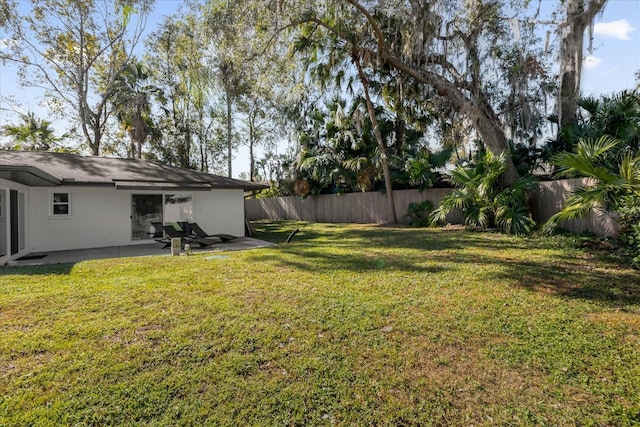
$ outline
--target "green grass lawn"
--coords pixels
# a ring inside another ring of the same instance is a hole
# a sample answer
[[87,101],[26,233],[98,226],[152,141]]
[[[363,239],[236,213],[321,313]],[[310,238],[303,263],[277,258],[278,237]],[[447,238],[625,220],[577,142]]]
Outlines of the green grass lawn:
[[117,425],[227,425],[231,426],[268,425],[640,425],[640,274],[617,261],[609,251],[584,248],[576,237],[518,238],[459,230],[439,230],[297,223],[259,223],[257,236],[282,242],[296,226],[301,230],[290,244],[248,251],[175,257],[154,257],[102,260],[53,266],[0,268],[0,426]]

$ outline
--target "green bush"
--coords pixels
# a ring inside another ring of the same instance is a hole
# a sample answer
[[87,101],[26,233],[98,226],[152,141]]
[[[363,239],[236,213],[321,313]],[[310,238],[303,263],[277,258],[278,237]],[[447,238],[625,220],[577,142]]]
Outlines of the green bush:
[[407,214],[404,216],[410,221],[410,225],[414,227],[426,227],[431,225],[430,214],[434,204],[428,200],[421,202],[413,202],[409,204]]
[[457,188],[442,199],[439,205],[431,214],[432,223],[444,223],[447,215],[454,210],[462,211],[466,224],[484,228],[498,228],[506,234],[523,235],[530,234],[536,225],[529,213],[527,201],[529,191],[533,189],[536,183],[535,178],[529,175],[521,177],[508,187],[501,189],[500,180],[506,169],[505,155],[496,156],[487,151],[477,158],[475,163],[457,166],[449,175],[449,179]]
[[627,247],[630,253],[633,258],[633,262],[636,267],[640,267],[640,192],[635,192],[621,198],[620,203],[617,209],[619,229],[618,231],[620,239],[623,245]]

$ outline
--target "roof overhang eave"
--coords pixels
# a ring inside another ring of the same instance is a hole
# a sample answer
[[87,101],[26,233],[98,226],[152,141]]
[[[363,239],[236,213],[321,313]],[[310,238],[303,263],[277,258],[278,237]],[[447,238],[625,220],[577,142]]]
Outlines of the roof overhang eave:
[[245,185],[237,187],[242,189],[246,191],[254,191],[266,189],[270,188],[270,186],[265,184],[261,184],[255,183],[251,184],[251,182],[249,185]]
[[0,178],[2,178],[28,186],[60,186],[63,182],[58,178],[53,176],[34,166],[26,165],[0,165]]
[[114,180],[115,188],[118,190],[153,190],[174,191],[178,190],[183,191],[210,191],[212,187],[209,183],[196,183],[164,182],[156,182],[134,181],[124,181]]

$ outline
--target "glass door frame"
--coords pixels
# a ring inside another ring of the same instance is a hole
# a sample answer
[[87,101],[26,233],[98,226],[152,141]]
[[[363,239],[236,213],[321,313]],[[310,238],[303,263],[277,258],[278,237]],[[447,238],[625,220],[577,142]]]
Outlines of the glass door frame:
[[150,240],[156,237],[158,230],[156,230],[152,223],[156,222],[163,223],[164,213],[164,195],[161,193],[131,194],[131,241]]

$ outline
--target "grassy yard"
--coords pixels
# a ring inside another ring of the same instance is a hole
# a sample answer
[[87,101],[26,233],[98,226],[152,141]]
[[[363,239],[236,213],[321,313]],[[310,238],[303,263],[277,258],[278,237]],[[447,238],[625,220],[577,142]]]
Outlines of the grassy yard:
[[293,228],[301,228],[292,243],[267,249],[193,256],[103,260],[55,266],[0,268],[0,426],[114,425],[239,425],[640,425],[640,274],[615,260],[608,251],[583,248],[578,238],[564,237],[522,239],[460,230],[433,230],[297,223],[259,224],[257,236],[282,242]]

